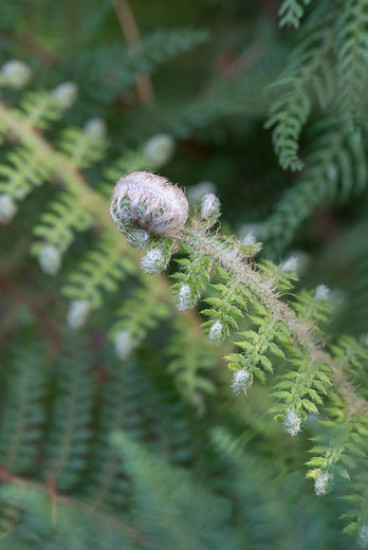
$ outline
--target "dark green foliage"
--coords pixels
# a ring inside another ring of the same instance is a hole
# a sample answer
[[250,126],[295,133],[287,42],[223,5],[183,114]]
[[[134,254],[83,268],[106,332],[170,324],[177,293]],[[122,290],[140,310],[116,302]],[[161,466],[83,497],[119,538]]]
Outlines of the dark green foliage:
[[[188,0],[185,4],[138,0],[62,2],[15,0],[0,5],[0,460],[0,548],[7,550],[224,550],[342,550],[368,547],[367,400],[368,251],[367,246],[367,134],[365,92],[367,82],[368,0],[292,0],[259,2]],[[202,216],[198,199],[190,207],[191,217],[183,232],[163,240],[151,237],[149,245],[176,259],[168,267],[170,276],[142,273],[142,253],[130,248],[111,222],[108,211],[113,184],[132,171],[153,170],[190,190],[197,182],[211,180],[221,200],[224,217]],[[8,85],[1,65],[18,57],[31,66],[34,75],[28,92]],[[292,245],[309,254],[309,267],[301,280],[282,258]],[[147,152],[150,137],[170,133],[170,154]],[[62,83],[71,83],[67,96],[59,97]],[[141,38],[128,37],[136,22]],[[243,238],[230,237],[239,227]]]

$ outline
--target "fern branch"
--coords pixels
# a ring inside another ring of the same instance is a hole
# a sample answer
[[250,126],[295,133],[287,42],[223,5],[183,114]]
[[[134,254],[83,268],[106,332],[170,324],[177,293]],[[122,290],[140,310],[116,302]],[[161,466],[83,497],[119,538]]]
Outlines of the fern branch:
[[[39,498],[45,510],[43,519],[49,522],[55,517],[55,513],[61,516],[66,512],[67,518],[66,525],[70,527],[72,518],[80,518],[80,514],[86,515],[89,519],[91,528],[97,519],[99,528],[107,529],[113,533],[115,531],[126,533],[130,539],[150,550],[164,550],[161,546],[152,543],[144,536],[143,532],[114,514],[99,510],[91,510],[90,504],[76,498],[55,493],[50,493],[49,488],[43,484],[12,474],[4,468],[0,468],[0,481],[5,484],[6,490],[2,489],[2,498],[8,502],[23,503],[25,510],[32,510],[32,506]],[[100,537],[101,532],[95,535]],[[65,530],[62,534],[65,536]]]
[[[302,130],[311,112],[314,94],[324,109],[331,100],[335,86],[335,80],[332,66],[329,60],[333,43],[334,33],[327,25],[321,25],[321,20],[317,18],[317,28],[312,28],[311,32],[294,53],[291,58],[289,66],[275,83],[268,87],[269,91],[278,90],[278,97],[273,103],[270,110],[269,118],[265,126],[267,128],[274,127],[272,136],[275,150],[279,158],[280,165],[284,169],[290,168],[294,171],[302,170],[304,164],[298,157],[299,138]],[[325,23],[325,18],[321,13],[317,13]]]
[[276,206],[275,210],[263,227],[262,236],[266,243],[267,248],[280,253],[290,244],[300,225],[312,215],[316,208],[326,207],[338,200],[345,202],[353,193],[358,194],[362,192],[367,184],[367,164],[364,145],[363,141],[352,136],[348,127],[339,120],[333,119],[328,119],[317,124],[315,128],[316,137],[314,141],[313,149],[307,157],[307,168],[294,187],[287,191]]
[[[109,218],[107,212],[106,198],[90,188],[73,161],[53,148],[20,114],[0,102],[0,118],[8,129],[20,142],[38,152],[41,158],[46,159],[48,164],[53,167],[53,172],[64,184],[69,195],[78,197],[70,210],[72,225],[66,224],[68,238],[66,242],[69,245],[71,236],[70,231],[74,223],[78,223],[78,215],[79,208],[83,207],[83,217],[79,219],[81,223],[85,219],[98,221],[99,227],[109,244],[110,260],[114,265],[125,263],[129,272],[132,266],[138,266],[140,261],[139,253],[129,247],[116,231]],[[121,277],[120,266],[118,278],[114,267],[110,278],[110,270],[107,277],[107,265],[113,265],[107,261],[106,266],[101,255],[92,257],[92,264],[88,260],[84,273],[94,271],[95,276],[86,280],[84,275],[76,273],[71,285],[67,285],[66,294],[75,296],[79,289],[96,308],[101,302],[101,290],[116,290],[116,280]],[[169,294],[167,280],[163,277],[155,277],[155,295],[158,304],[162,299],[166,301]],[[189,312],[185,319],[189,330],[201,336],[199,319],[193,312]],[[56,222],[56,234],[64,237],[62,215]],[[174,316],[179,315],[173,302],[169,300],[168,304]],[[39,230],[43,238],[47,239],[47,231],[41,225]],[[37,242],[34,250],[40,253],[41,245]],[[217,347],[215,354],[219,357],[221,352]],[[180,363],[185,369],[185,361]],[[69,214],[64,218],[68,222]],[[181,351],[177,349],[179,358]],[[119,254],[123,261],[118,260]],[[65,247],[65,240],[61,243]]]
[[280,23],[280,27],[289,26],[293,26],[294,28],[298,28],[300,24],[300,21],[304,14],[304,10],[303,5],[307,6],[310,2],[310,0],[284,0],[279,10]]
[[339,77],[339,86],[343,101],[342,107],[353,125],[357,119],[363,100],[363,92],[367,82],[368,73],[367,68],[368,40],[368,4],[367,0],[349,0],[344,3],[338,23],[338,62],[337,69]]
[[292,308],[279,298],[279,294],[275,287],[275,281],[272,275],[267,277],[263,275],[251,265],[247,265],[232,256],[222,247],[217,238],[208,236],[193,229],[184,231],[185,238],[194,249],[214,260],[226,271],[228,275],[239,283],[246,286],[253,297],[265,307],[267,311],[272,311],[274,316],[281,321],[301,350],[307,355],[306,360],[316,365],[321,364],[328,366],[331,370],[331,375],[336,389],[343,397],[351,414],[368,415],[368,404],[365,399],[359,397],[354,386],[349,380],[349,376],[331,356],[323,350],[306,323],[300,321]]
[[[115,0],[113,3],[116,13],[124,34],[126,40],[129,46],[130,55],[133,59],[137,56],[144,55],[140,41],[140,34],[131,8],[127,0]],[[136,73],[136,83],[139,97],[142,105],[148,105],[152,103],[154,99],[154,94],[152,82],[150,77],[148,74],[140,73]]]

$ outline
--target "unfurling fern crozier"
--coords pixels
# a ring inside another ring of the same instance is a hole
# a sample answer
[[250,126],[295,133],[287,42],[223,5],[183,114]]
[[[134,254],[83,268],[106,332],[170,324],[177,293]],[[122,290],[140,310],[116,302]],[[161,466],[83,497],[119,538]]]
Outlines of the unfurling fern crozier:
[[112,218],[117,225],[120,232],[124,234],[131,245],[137,248],[143,248],[147,243],[150,236],[165,237],[174,237],[183,229],[188,217],[188,202],[182,190],[163,177],[147,172],[140,171],[132,173],[118,181],[114,189],[110,210]]

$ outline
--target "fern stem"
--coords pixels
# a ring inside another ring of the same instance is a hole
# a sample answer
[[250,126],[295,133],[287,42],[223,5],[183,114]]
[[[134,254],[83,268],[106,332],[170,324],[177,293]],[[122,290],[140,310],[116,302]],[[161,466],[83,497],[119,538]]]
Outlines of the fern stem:
[[183,232],[184,239],[198,252],[207,256],[218,263],[231,277],[236,279],[238,283],[246,286],[254,297],[266,307],[268,311],[272,311],[274,318],[282,322],[288,329],[293,336],[297,344],[308,353],[310,361],[314,364],[322,363],[327,365],[331,368],[333,380],[337,390],[346,402],[350,417],[358,413],[368,417],[368,404],[365,399],[359,397],[349,377],[336,361],[334,361],[328,353],[324,351],[310,330],[310,325],[299,321],[295,312],[292,307],[282,300],[279,293],[275,290],[272,278],[265,279],[263,274],[250,264],[246,264],[231,256],[217,237],[209,236],[198,230],[192,228]]
[[[134,58],[143,54],[143,48],[140,42],[140,33],[131,8],[127,0],[113,0],[113,5],[115,10],[125,38],[128,44],[130,56]],[[141,105],[150,105],[154,100],[154,94],[152,81],[149,74],[138,72],[136,74],[136,86]]]

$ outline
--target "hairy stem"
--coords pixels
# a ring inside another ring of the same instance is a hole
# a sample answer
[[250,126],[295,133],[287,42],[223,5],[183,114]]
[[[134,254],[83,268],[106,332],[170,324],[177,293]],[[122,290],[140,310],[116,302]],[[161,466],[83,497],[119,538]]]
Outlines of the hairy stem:
[[312,333],[310,325],[300,321],[292,307],[283,300],[279,292],[274,288],[274,280],[257,270],[255,266],[235,258],[222,244],[218,237],[205,235],[202,231],[195,229],[190,229],[183,232],[183,237],[194,249],[215,261],[233,278],[240,284],[247,286],[254,298],[264,305],[268,311],[272,311],[275,319],[281,321],[288,329],[293,336],[295,344],[306,351],[312,363],[323,363],[329,366],[332,372],[332,378],[337,390],[346,402],[350,417],[358,413],[368,417],[368,403],[358,395],[346,372],[341,368],[323,348]]

